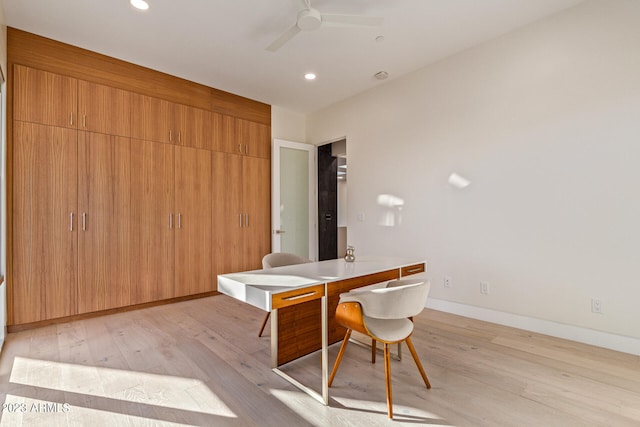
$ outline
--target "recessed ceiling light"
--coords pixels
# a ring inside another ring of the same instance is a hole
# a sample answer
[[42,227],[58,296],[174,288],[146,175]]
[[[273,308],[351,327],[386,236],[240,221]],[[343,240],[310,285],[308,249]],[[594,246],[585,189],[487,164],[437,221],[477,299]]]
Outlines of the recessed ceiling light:
[[313,73],[306,73],[304,77],[306,78],[304,79],[310,80],[314,80],[316,79],[316,75]]
[[130,0],[130,4],[136,8],[140,10],[145,10],[149,9],[149,4],[144,0]]

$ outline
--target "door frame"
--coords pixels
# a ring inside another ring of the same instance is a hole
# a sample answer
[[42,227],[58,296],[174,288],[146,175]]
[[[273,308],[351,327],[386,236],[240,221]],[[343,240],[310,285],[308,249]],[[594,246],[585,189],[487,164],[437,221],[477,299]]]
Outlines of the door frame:
[[280,152],[281,147],[307,151],[308,153],[309,179],[309,206],[309,258],[315,262],[317,259],[317,170],[316,157],[317,147],[310,144],[303,143],[274,138],[272,150],[272,248],[272,252],[280,252],[281,248],[280,235],[275,232],[280,229]]

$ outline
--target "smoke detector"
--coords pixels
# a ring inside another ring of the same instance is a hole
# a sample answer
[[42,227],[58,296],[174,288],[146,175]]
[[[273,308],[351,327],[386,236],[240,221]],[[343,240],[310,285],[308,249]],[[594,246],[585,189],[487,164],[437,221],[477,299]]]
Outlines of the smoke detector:
[[375,78],[379,80],[384,80],[388,78],[389,74],[385,71],[380,71],[375,74],[374,75]]

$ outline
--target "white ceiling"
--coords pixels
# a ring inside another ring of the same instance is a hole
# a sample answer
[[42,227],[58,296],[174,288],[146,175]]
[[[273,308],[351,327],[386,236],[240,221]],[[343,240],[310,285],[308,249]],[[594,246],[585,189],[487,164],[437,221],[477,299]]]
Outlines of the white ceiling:
[[[309,113],[383,83],[372,76],[382,69],[390,74],[389,81],[451,55],[577,4],[583,0],[312,0],[312,5],[322,13],[379,16],[385,18],[381,28],[322,27],[314,32],[301,32],[276,52],[265,51],[268,45],[294,24],[303,0],[147,0],[151,7],[145,12],[134,9],[127,0],[0,0],[4,5],[7,25],[101,53],[253,99],[301,113]],[[304,81],[303,74],[314,71],[319,77],[313,82]],[[383,42],[374,41],[379,34],[385,37]]]

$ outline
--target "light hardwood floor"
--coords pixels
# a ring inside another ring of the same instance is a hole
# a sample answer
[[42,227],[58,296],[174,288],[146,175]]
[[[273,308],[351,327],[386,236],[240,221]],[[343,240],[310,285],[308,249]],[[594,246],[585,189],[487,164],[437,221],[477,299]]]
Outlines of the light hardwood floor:
[[[382,356],[374,366],[370,362],[370,350],[350,344],[330,392],[330,406],[323,406],[270,371],[269,335],[260,338],[256,336],[264,312],[221,295],[9,334],[0,358],[0,394],[4,403],[0,425],[140,426],[202,425],[207,426],[361,426],[410,425],[501,426],[640,426],[640,357],[630,355],[429,310],[418,316],[413,340],[433,387],[427,391],[408,352],[402,361],[392,360],[394,421],[387,420]],[[286,372],[320,389],[319,355],[314,354],[285,366]],[[335,359],[339,344],[330,347],[330,365]]]

